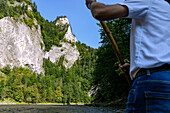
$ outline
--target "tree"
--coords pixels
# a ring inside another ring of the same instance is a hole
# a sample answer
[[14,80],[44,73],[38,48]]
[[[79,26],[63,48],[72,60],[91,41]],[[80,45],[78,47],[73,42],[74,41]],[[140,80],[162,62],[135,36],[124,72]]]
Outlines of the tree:
[[58,86],[55,92],[55,100],[57,103],[61,103],[62,102],[63,94],[62,94],[60,86]]
[[[126,79],[122,74],[119,69],[118,65],[119,63],[116,56],[111,44],[104,31],[102,27],[100,30],[100,31],[102,42],[101,40],[102,46],[98,48],[97,54],[98,58],[96,62],[95,70],[93,78],[93,83],[94,93],[93,98],[94,96],[94,102],[100,103],[101,102],[111,102],[116,99],[119,98],[126,98],[128,91],[129,88],[128,87]],[[119,48],[126,60],[127,61],[129,61],[129,56],[130,58],[129,51],[129,40],[130,28],[130,24],[131,20],[125,19],[118,19],[116,20],[108,21],[107,24],[117,43],[119,47]],[[102,26],[100,25],[99,25],[100,27]]]

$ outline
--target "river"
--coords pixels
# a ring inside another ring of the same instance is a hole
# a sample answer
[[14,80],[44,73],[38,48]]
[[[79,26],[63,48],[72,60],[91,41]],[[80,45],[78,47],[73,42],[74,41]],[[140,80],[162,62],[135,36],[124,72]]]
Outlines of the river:
[[125,113],[125,109],[115,109],[108,107],[92,107],[81,105],[0,105],[0,113]]

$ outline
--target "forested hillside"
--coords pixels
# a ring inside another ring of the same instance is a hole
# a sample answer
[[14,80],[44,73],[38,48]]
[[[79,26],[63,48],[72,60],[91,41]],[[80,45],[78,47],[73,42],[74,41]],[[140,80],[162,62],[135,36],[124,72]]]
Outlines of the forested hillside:
[[43,51],[48,52],[54,44],[55,46],[61,47],[60,41],[66,42],[72,44],[72,46],[76,46],[80,54],[79,58],[74,64],[71,68],[67,69],[64,67],[63,62],[65,60],[63,55],[57,63],[53,63],[48,59],[44,59],[43,66],[45,73],[38,74],[30,69],[25,67],[13,67],[12,69],[8,66],[0,70],[1,71],[0,76],[0,97],[2,101],[7,99],[12,101],[34,103],[47,102],[68,103],[68,104],[72,102],[77,103],[79,102],[88,103],[90,102],[90,97],[87,95],[91,87],[92,77],[94,70],[95,62],[97,58],[96,54],[96,50],[79,42],[73,43],[68,41],[63,38],[67,30],[68,25],[64,25],[56,26],[56,22],[59,18],[53,21],[49,21],[44,19],[37,10],[37,6],[29,0],[0,0],[0,19],[5,17],[9,17],[13,18],[17,22],[23,22],[32,29],[38,29],[39,25],[40,25],[42,37],[44,43],[45,44],[41,43],[41,49],[45,48]]

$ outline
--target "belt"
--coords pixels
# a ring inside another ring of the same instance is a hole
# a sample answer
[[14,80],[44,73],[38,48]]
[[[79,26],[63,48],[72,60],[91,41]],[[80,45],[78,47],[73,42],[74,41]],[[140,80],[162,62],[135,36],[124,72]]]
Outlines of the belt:
[[151,68],[141,68],[137,73],[135,77],[136,78],[143,75],[147,75],[147,73],[148,69],[150,73],[152,73],[160,71],[166,71],[170,70],[170,64],[165,64],[159,67]]

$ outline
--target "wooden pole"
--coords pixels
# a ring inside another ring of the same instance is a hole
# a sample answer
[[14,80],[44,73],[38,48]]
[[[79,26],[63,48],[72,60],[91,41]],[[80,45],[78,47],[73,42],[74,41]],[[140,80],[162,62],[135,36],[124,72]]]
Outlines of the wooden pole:
[[[102,26],[110,41],[111,42],[114,49],[116,53],[116,55],[118,59],[119,60],[121,65],[125,64],[125,63],[123,59],[122,54],[121,54],[119,49],[114,38],[111,33],[109,29],[104,21],[100,21],[100,22]],[[124,72],[125,75],[127,80],[130,87],[131,89],[132,83],[129,73],[129,69],[126,69],[126,72]],[[96,2],[96,0],[93,1]]]

